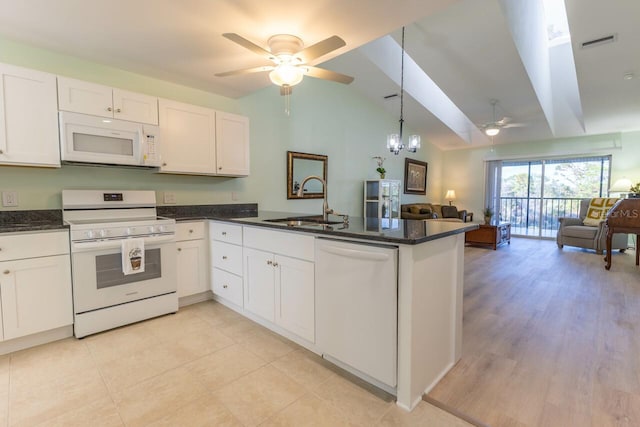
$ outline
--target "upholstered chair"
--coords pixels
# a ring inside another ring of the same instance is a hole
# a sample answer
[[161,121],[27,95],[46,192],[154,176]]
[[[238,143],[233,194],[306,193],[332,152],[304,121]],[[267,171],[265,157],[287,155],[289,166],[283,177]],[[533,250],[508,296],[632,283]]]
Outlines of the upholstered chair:
[[[557,242],[558,248],[562,249],[564,245],[573,246],[595,250],[597,254],[602,254],[606,247],[606,240],[607,228],[603,220],[597,226],[584,224],[589,205],[591,199],[582,199],[580,205],[579,218],[569,217],[559,217],[559,227],[557,235]],[[628,239],[627,234],[617,233],[612,236],[612,249],[619,249],[621,253],[626,250],[628,243]]]

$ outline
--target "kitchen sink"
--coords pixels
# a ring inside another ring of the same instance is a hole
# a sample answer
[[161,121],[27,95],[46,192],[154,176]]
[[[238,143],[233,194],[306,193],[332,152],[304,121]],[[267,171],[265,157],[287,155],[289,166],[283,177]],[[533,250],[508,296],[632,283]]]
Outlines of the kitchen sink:
[[268,219],[264,222],[281,223],[285,225],[293,227],[296,226],[326,225],[337,224],[342,224],[344,221],[324,221],[321,216],[305,216],[301,217],[292,217],[273,219]]

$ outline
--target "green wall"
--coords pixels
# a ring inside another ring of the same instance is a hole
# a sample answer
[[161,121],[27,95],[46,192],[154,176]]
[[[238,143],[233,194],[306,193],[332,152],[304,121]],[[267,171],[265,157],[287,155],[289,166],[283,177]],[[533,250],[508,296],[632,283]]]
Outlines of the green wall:
[[[329,155],[329,204],[334,210],[357,216],[362,214],[362,180],[376,177],[376,163],[371,156],[386,156],[387,179],[403,179],[404,153],[395,157],[384,148],[387,133],[397,132],[398,120],[369,102],[351,87],[309,78],[296,87],[291,98],[292,113],[288,117],[284,112],[284,98],[279,95],[278,87],[271,86],[240,99],[231,99],[203,91],[0,38],[0,61],[71,77],[226,111],[247,115],[251,123],[251,175],[246,178],[228,178],[157,174],[147,170],[66,165],[59,169],[0,166],[0,190],[18,191],[19,207],[2,209],[53,209],[61,207],[60,190],[72,188],[137,189],[155,190],[162,205],[162,192],[169,191],[176,193],[177,204],[195,204],[257,202],[261,209],[297,212],[320,212],[322,200],[286,200],[286,150]],[[409,157],[429,162],[427,196],[405,196],[402,202],[441,199],[440,181],[442,153],[423,139],[423,149]]]
[[442,157],[442,180],[446,183],[445,187],[455,189],[458,200],[456,204],[460,207],[473,211],[478,217],[484,205],[484,193],[485,161],[490,160],[507,160],[561,156],[600,155],[612,155],[611,179],[612,183],[625,176],[634,182],[640,182],[640,132],[629,132],[585,137],[569,138],[501,145],[497,144],[494,147],[452,151],[445,152]]

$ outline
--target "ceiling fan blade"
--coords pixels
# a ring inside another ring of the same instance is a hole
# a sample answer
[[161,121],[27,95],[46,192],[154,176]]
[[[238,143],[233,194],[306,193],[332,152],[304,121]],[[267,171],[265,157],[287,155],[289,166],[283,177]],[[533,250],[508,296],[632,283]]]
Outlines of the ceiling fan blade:
[[236,70],[225,72],[215,74],[216,77],[223,77],[239,75],[243,75],[253,73],[270,71],[274,69],[274,66],[260,66],[251,68]]
[[238,44],[255,53],[268,59],[272,59],[274,55],[270,52],[257,45],[250,41],[235,33],[223,33],[222,36]]
[[299,57],[302,61],[302,63],[308,63],[319,57],[323,56],[328,53],[340,48],[346,45],[346,41],[335,35],[330,37],[304,49],[296,54],[296,57]]
[[342,74],[329,70],[311,66],[301,66],[305,70],[305,74],[312,77],[333,81],[345,84],[350,84],[354,79],[353,77]]
[[524,123],[508,123],[501,127],[506,128],[510,128],[525,127],[528,125]]

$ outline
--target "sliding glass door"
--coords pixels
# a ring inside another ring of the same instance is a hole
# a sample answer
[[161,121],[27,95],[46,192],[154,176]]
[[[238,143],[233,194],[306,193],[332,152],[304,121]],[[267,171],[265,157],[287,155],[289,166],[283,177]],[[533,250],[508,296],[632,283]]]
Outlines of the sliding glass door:
[[493,190],[489,187],[488,201],[493,204],[501,220],[511,222],[511,230],[514,235],[554,238],[558,228],[558,217],[567,216],[578,216],[581,198],[606,197],[609,186],[610,170],[610,156],[563,159],[538,159],[500,162],[497,174],[495,163],[487,172],[495,174],[497,184]]

